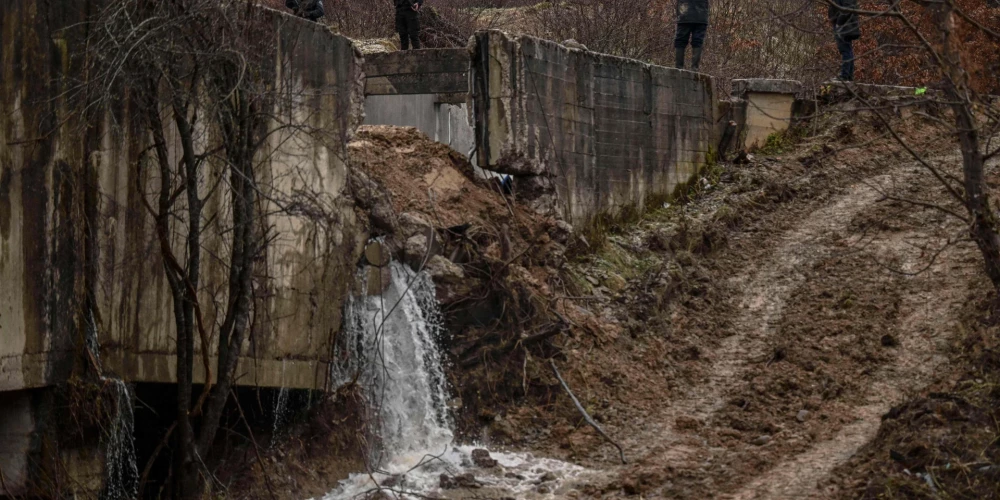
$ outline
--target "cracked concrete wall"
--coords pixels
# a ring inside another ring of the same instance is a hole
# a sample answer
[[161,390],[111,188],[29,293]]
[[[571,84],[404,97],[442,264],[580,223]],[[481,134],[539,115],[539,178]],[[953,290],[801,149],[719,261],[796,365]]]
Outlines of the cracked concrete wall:
[[[0,23],[3,27],[3,55],[0,76],[0,283],[0,392],[39,387],[60,381],[63,367],[78,347],[89,319],[83,310],[87,288],[95,290],[102,360],[106,370],[130,381],[174,382],[172,303],[150,221],[136,193],[136,165],[146,138],[126,102],[105,111],[95,123],[79,124],[62,91],[81,73],[74,58],[85,36],[83,21],[103,3],[96,0],[11,0],[0,3]],[[238,373],[239,384],[315,388],[326,386],[331,339],[340,328],[343,302],[349,291],[366,234],[347,190],[346,143],[363,118],[364,85],[360,54],[351,43],[323,26],[265,9],[261,20],[273,26],[276,55],[273,68],[259,68],[275,78],[275,89],[283,96],[273,114],[301,125],[274,132],[261,153],[262,186],[285,194],[304,189],[320,192],[334,220],[319,224],[300,217],[270,215],[268,221],[276,235],[260,271],[270,277],[267,299],[258,305],[258,318]],[[206,239],[202,289],[207,323],[215,320],[224,306],[224,270],[214,257],[226,255],[227,245],[219,237]],[[218,214],[215,224],[225,224],[227,200],[216,194],[206,200],[206,215]],[[222,167],[213,165],[202,185],[205,193]],[[273,196],[265,196],[263,212],[274,212]],[[173,134],[168,135],[172,156],[180,149]],[[204,378],[200,360],[195,363],[196,381]],[[179,250],[185,234],[171,235]],[[157,179],[142,179],[152,187]]]
[[649,200],[672,194],[679,185],[690,180],[705,162],[716,141],[715,131],[720,111],[715,83],[709,76],[566,47],[556,43],[525,36],[512,37],[497,31],[477,33],[472,51],[472,85],[480,168],[512,174],[520,185],[531,191],[535,186],[554,195],[535,197],[536,208],[551,208],[575,225],[585,225],[600,215],[617,213],[628,207],[644,207]]

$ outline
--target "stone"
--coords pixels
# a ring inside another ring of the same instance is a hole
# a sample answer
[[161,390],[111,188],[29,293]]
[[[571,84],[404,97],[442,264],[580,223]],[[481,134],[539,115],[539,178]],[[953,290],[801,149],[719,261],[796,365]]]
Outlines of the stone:
[[811,413],[807,410],[803,409],[798,412],[796,416],[796,420],[801,423],[801,422],[805,422],[808,418],[810,414]]
[[433,227],[422,214],[415,212],[404,212],[399,217],[397,223],[399,235],[405,239],[409,238],[417,233],[421,233],[427,235],[428,231],[433,231]]
[[582,50],[587,51],[588,49],[585,45],[581,43],[574,39],[568,39],[561,44],[566,47],[571,49]]
[[493,459],[490,455],[489,451],[485,449],[474,449],[471,454],[473,463],[478,467],[483,468],[492,468],[497,466],[498,464],[497,460]]
[[559,220],[549,229],[548,233],[552,240],[563,245],[567,244],[574,230],[573,226],[563,220]]
[[381,201],[374,204],[369,211],[369,220],[373,227],[380,230],[385,233],[391,233],[395,230],[393,222],[395,215],[390,203]]
[[424,268],[434,281],[437,300],[443,305],[447,305],[469,295],[475,287],[479,285],[479,280],[467,279],[462,268],[441,255],[434,255],[427,263]]
[[769,435],[761,435],[750,443],[756,446],[763,446],[769,443],[773,438]]
[[547,471],[538,479],[539,483],[542,483],[556,481],[558,478],[555,473],[551,472],[552,471]]
[[604,281],[604,286],[613,291],[617,293],[622,291],[626,288],[627,284],[626,280],[617,274],[613,273],[609,273],[607,277]]
[[404,256],[406,263],[417,270],[426,260],[430,258],[430,246],[427,236],[421,234],[417,234],[407,238],[404,248]]
[[439,484],[442,489],[471,488],[476,489],[482,487],[481,483],[477,480],[471,472],[468,472],[454,476],[450,476],[446,474],[441,474],[439,478]]
[[454,283],[464,281],[465,275],[462,267],[452,262],[446,258],[440,255],[433,255],[428,261],[424,269],[434,279],[435,283],[443,282],[444,283]]

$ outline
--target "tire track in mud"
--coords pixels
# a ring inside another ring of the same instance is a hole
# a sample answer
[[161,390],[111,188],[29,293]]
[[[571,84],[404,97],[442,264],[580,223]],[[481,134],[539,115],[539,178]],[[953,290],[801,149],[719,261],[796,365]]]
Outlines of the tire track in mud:
[[[665,426],[652,441],[658,442],[657,448],[684,442],[686,433],[676,431],[674,422],[679,418],[692,418],[705,421],[724,406],[726,393],[743,382],[740,376],[750,363],[759,361],[767,355],[767,339],[773,335],[789,294],[806,279],[804,270],[814,262],[832,253],[833,249],[819,247],[817,242],[828,234],[846,227],[855,215],[881,196],[864,181],[851,186],[832,204],[816,209],[804,217],[796,228],[780,236],[781,241],[771,253],[770,259],[758,265],[756,269],[732,278],[742,295],[741,308],[743,312],[735,322],[732,330],[734,334],[723,340],[708,371],[712,375],[704,384],[693,387],[688,391],[692,396],[671,403],[662,417]],[[647,456],[645,461],[681,460],[695,450],[686,445],[655,456]],[[875,181],[883,180],[893,174],[881,174]]]
[[[838,466],[844,463],[875,436],[881,424],[881,416],[932,381],[935,371],[948,361],[943,352],[958,311],[964,302],[968,285],[966,280],[956,276],[969,266],[954,261],[959,250],[953,247],[939,257],[934,264],[915,278],[926,280],[921,289],[909,291],[903,295],[902,319],[895,329],[900,345],[893,362],[879,370],[877,381],[867,392],[865,405],[854,408],[853,422],[845,426],[830,439],[817,443],[808,450],[778,464],[736,493],[725,497],[733,500],[747,500],[757,498],[826,498],[830,492],[820,490],[819,485]],[[883,257],[892,255],[909,257],[902,267],[906,272],[914,272],[924,264],[905,248],[906,241],[927,236],[923,231],[905,231],[884,239],[873,240],[867,251],[879,254]]]
[[[673,402],[659,417],[659,428],[632,441],[645,465],[677,463],[685,460],[704,463],[708,457],[727,450],[709,449],[707,442],[700,443],[677,426],[678,418],[692,418],[706,423],[725,406],[728,394],[745,384],[744,375],[753,364],[767,362],[769,341],[776,333],[790,295],[806,281],[808,270],[816,263],[844,251],[830,235],[847,233],[854,218],[880,201],[882,194],[875,186],[921,184],[922,191],[927,182],[925,173],[911,165],[900,165],[890,170],[851,185],[829,203],[810,212],[792,229],[778,235],[779,240],[767,259],[730,280],[741,298],[740,312],[731,329],[732,333],[715,352],[705,382],[691,387],[684,398]],[[912,392],[927,384],[936,367],[947,361],[940,344],[951,317],[941,312],[957,310],[964,299],[965,281],[944,272],[948,266],[959,267],[949,255],[943,255],[927,273],[935,275],[933,282],[919,292],[907,291],[903,297],[901,320],[895,328],[900,345],[890,365],[879,368],[878,381],[864,393],[865,402],[853,409],[852,420],[831,439],[816,443],[804,452],[784,459],[734,494],[724,497],[741,500],[756,498],[805,498],[822,495],[816,485],[872,438],[879,428],[882,415]],[[896,256],[907,255],[906,240],[928,235],[919,227],[874,241],[864,251]],[[920,266],[922,262],[910,261],[903,264],[912,269]]]

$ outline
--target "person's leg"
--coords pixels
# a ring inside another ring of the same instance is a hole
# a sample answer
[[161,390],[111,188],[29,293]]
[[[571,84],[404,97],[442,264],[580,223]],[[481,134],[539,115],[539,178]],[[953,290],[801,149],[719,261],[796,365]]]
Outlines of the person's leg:
[[848,62],[848,81],[854,81],[855,63],[855,56],[853,48],[853,40],[846,40],[847,45],[849,57]]
[[839,77],[841,80],[848,81],[852,78],[851,66],[853,65],[853,58],[854,58],[852,46],[850,41],[843,39],[839,34],[836,38],[837,47],[842,59]]
[[680,69],[684,69],[685,52],[692,33],[691,24],[677,23],[677,30],[674,42],[676,58],[676,67]]
[[701,56],[702,58],[704,39],[705,41],[708,26],[704,24],[698,24],[700,25],[695,25],[692,31],[691,44],[693,52],[692,59],[692,71],[699,71]]
[[413,49],[420,49],[421,47],[419,39],[419,13],[415,11],[411,11],[408,15],[407,29],[410,40],[410,43]]
[[409,49],[409,40],[406,25],[406,19],[404,13],[398,11],[395,16],[395,27],[400,39],[400,49],[405,51]]

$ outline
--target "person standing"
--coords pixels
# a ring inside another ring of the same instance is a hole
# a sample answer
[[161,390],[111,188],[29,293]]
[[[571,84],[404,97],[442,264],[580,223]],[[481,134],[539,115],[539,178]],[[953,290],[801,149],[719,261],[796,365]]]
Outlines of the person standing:
[[828,13],[828,17],[833,25],[837,47],[842,59],[839,80],[844,81],[854,81],[855,57],[853,49],[853,42],[861,37],[860,23],[857,12],[858,4],[857,0],[831,0]]
[[285,5],[297,16],[302,17],[311,21],[316,22],[325,15],[325,12],[322,0],[286,0]]
[[401,44],[401,50],[420,49],[419,34],[419,12],[423,4],[423,0],[395,0],[395,24],[396,30],[399,35]]
[[685,64],[686,48],[690,44],[692,48],[692,61],[691,68],[694,72],[699,70],[703,47],[709,21],[709,0],[677,0],[676,6],[677,30],[674,43],[676,54],[676,67],[684,70]]

